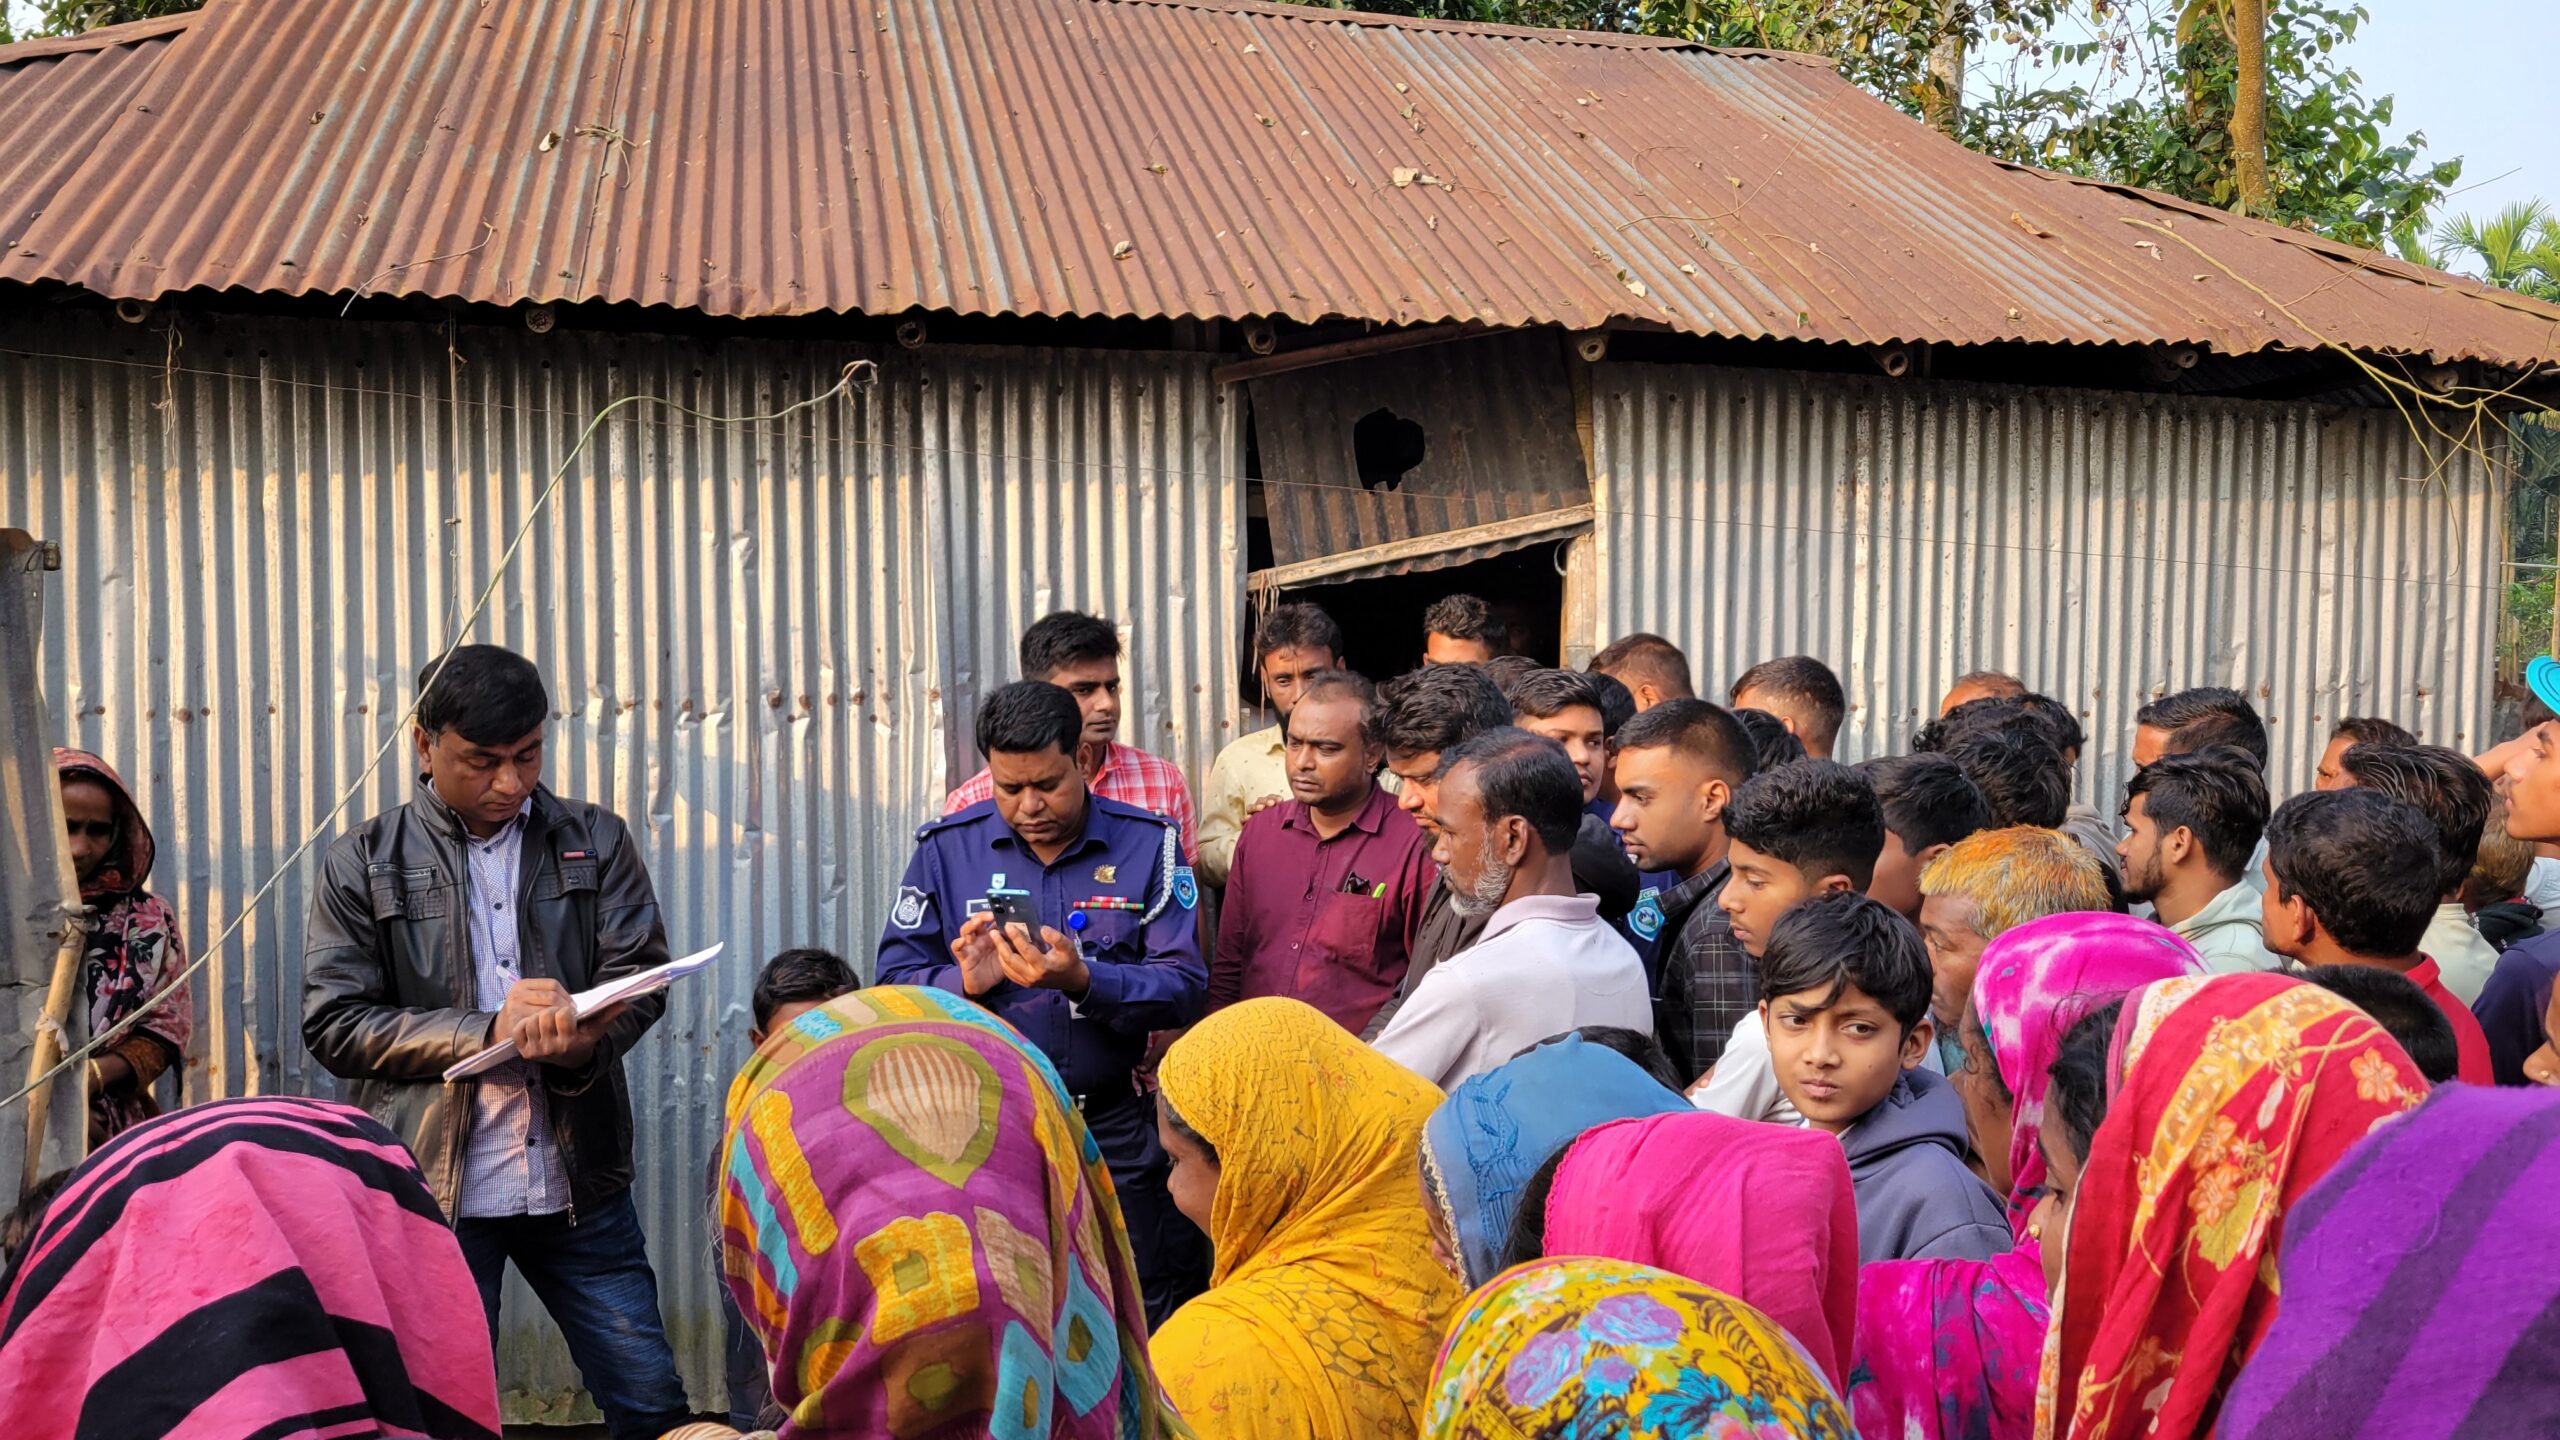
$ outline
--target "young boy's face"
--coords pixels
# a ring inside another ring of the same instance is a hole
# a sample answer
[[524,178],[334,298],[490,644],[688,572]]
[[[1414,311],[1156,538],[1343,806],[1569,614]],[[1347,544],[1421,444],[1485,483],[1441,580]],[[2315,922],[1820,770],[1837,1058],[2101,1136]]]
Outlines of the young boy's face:
[[1915,852],[1898,832],[1888,828],[1885,843],[1874,868],[1866,894],[1892,908],[1917,924],[1922,900],[1918,879],[1930,862],[1949,847],[1943,843],[1928,845]]
[[1777,1078],[1788,1099],[1812,1127],[1833,1133],[1845,1131],[1886,1098],[1902,1070],[1919,1063],[1934,1032],[1925,1016],[1906,1033],[1884,1005],[1850,983],[1827,1008],[1820,1008],[1828,992],[1809,991],[1779,996],[1761,1005]]
[[1727,915],[1736,940],[1751,957],[1759,959],[1777,919],[1792,905],[1825,890],[1849,888],[1843,876],[1809,878],[1793,864],[1754,850],[1736,841],[1729,847],[1730,876],[1717,901]]

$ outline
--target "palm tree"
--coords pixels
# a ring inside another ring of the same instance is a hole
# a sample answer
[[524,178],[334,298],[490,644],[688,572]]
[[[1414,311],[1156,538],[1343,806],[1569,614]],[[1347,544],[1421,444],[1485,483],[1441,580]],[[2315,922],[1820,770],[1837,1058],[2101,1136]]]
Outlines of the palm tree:
[[2413,236],[2394,238],[2405,259],[2451,269],[2449,262],[2476,261],[2482,278],[2488,283],[2543,299],[2560,301],[2560,219],[2545,202],[2537,199],[2510,203],[2484,223],[2467,214],[2451,215],[2439,224],[2428,247]]

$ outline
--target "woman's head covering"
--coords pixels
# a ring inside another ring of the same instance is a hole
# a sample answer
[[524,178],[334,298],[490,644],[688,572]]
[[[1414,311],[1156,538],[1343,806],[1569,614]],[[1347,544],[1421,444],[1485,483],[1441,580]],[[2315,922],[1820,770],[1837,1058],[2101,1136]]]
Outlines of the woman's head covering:
[[2004,1084],[2016,1103],[2009,1152],[2012,1188],[2007,1200],[2012,1228],[2022,1234],[2046,1170],[2037,1137],[2053,1065],[2063,1037],[2080,1018],[2153,981],[2206,974],[2206,967],[2189,944],[2173,932],[2150,921],[2104,912],[2073,912],[2048,916],[2003,932],[1985,948],[1974,983],[1974,1003]]
[[1554,1177],[1545,1215],[1545,1253],[1560,1256],[1596,1256],[1653,1266],[1741,1300],[1773,1319],[1797,1341],[1836,1391],[1844,1382],[1854,1334],[1859,1251],[1854,1194],[1842,1147],[1832,1134],[1694,1111],[1601,1124],[1572,1143]]
[[1591,1126],[1625,1117],[1678,1113],[1693,1107],[1633,1062],[1607,1048],[1569,1034],[1462,1083],[1439,1106],[1426,1126],[1423,1150],[1436,1201],[1456,1238],[1468,1283],[1482,1283],[1496,1271],[1524,1186],[1548,1157]]
[[91,905],[144,888],[157,853],[149,826],[118,774],[101,757],[82,751],[56,746],[52,752],[59,782],[82,780],[97,783],[110,793],[118,832],[115,846],[91,875],[81,880],[81,898]]
[[1140,1289],[1106,1168],[1054,1067],[1015,1030],[962,998],[932,989],[881,986],[840,997],[778,1029],[749,1061],[730,1088],[719,1211],[726,1283],[770,1361],[775,1401],[790,1411],[784,1437],[982,1432],[999,1436],[1148,1437],[1179,1433],[1149,1371]]
[[2324,989],[2273,973],[2157,981],[2130,996],[2110,1047],[2109,1074],[2117,1086],[2074,1191],[2065,1265],[2039,1382],[2036,1434],[2082,1440],[2204,1433],[2212,1426],[2226,1385],[2263,1338],[2277,1308],[2275,1257],[2292,1207],[2358,1140],[2424,1100],[2429,1086],[2405,1052],[2371,1018]]
[[1439,1355],[1425,1435],[1430,1440],[1514,1440],[1534,1436],[1604,1436],[1633,1440],[1855,1440],[1847,1414],[1821,1374],[1787,1332],[1751,1306],[1686,1278],[1644,1266],[1601,1258],[1543,1260],[1508,1271],[1469,1298]]
[[1195,1425],[1221,1436],[1362,1437],[1415,1432],[1440,1330],[1463,1291],[1430,1253],[1429,1228],[1414,1173],[1422,1128],[1441,1098],[1438,1088],[1371,1049],[1323,1013],[1295,999],[1245,1000],[1206,1018],[1169,1049],[1159,1070],[1163,1099],[1218,1155],[1219,1174],[1208,1230],[1216,1254],[1211,1288],[1168,1319],[1150,1352],[1168,1396]]
[[10,1440],[66,1440],[75,1436],[236,1435],[311,1440],[352,1434],[496,1440],[500,1426],[490,1337],[471,1271],[412,1159],[393,1134],[359,1110],[330,1102],[283,1097],[216,1101],[135,1126],[89,1157],[47,1206],[0,1306],[0,1408]]
[[141,1008],[146,999],[176,987],[181,992],[164,999],[111,1049],[130,1063],[142,1082],[127,1094],[93,1096],[93,1137],[113,1135],[159,1112],[148,1082],[183,1055],[192,1032],[191,1000],[180,985],[188,954],[174,908],[144,888],[156,854],[151,832],[120,778],[102,759],[86,752],[56,748],[53,753],[59,781],[84,780],[102,785],[112,798],[119,833],[113,850],[81,885],[81,899],[98,911],[96,928],[85,938],[82,977],[92,1034],[99,1034]]
[[1858,1270],[1857,1356],[1846,1395],[1860,1434],[1894,1440],[2025,1440],[2032,1428],[2039,1361],[2049,1315],[2046,1282],[2038,1250],[2029,1246],[1988,1260],[1901,1260],[1866,1264]]
[[2560,1206],[2560,1092],[2450,1085],[2437,1088],[2422,1107],[2359,1144],[2288,1215],[2279,1269],[2283,1302],[2270,1330],[2231,1389],[2217,1432],[2234,1440],[2313,1435],[2350,1440],[2448,1440],[2455,1436],[2560,1435]]

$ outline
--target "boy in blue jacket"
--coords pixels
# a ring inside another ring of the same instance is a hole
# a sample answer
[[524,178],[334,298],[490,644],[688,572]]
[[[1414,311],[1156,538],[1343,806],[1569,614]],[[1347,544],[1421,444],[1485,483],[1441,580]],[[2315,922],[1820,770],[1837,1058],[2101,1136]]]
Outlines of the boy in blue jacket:
[[1854,1185],[1862,1263],[1901,1259],[1988,1259],[2010,1250],[2012,1237],[2000,1199],[1966,1164],[1968,1141],[1962,1103],[1944,1078],[1920,1067],[1932,1043],[1930,967],[1921,939],[1908,920],[1883,903],[1857,893],[1837,892],[1811,897],[1789,908],[1773,925],[1761,961],[1762,1011],[1780,1087],[1808,1126],[1840,1135]]

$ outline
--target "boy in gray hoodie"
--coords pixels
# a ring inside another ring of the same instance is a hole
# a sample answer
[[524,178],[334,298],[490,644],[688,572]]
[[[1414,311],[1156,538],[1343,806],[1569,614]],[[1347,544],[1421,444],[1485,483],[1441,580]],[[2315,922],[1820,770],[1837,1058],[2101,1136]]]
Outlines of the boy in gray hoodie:
[[2011,1249],[2012,1235],[1999,1197],[1966,1166],[1967,1131],[1961,1102],[1944,1078],[1919,1067],[1932,1042],[1930,966],[1920,938],[1907,919],[1877,900],[1844,891],[1816,896],[1791,906],[1773,925],[1761,962],[1762,1011],[1779,1085],[1808,1126],[1840,1135],[1853,1181],[1862,1263],[1901,1259],[1989,1259]]

